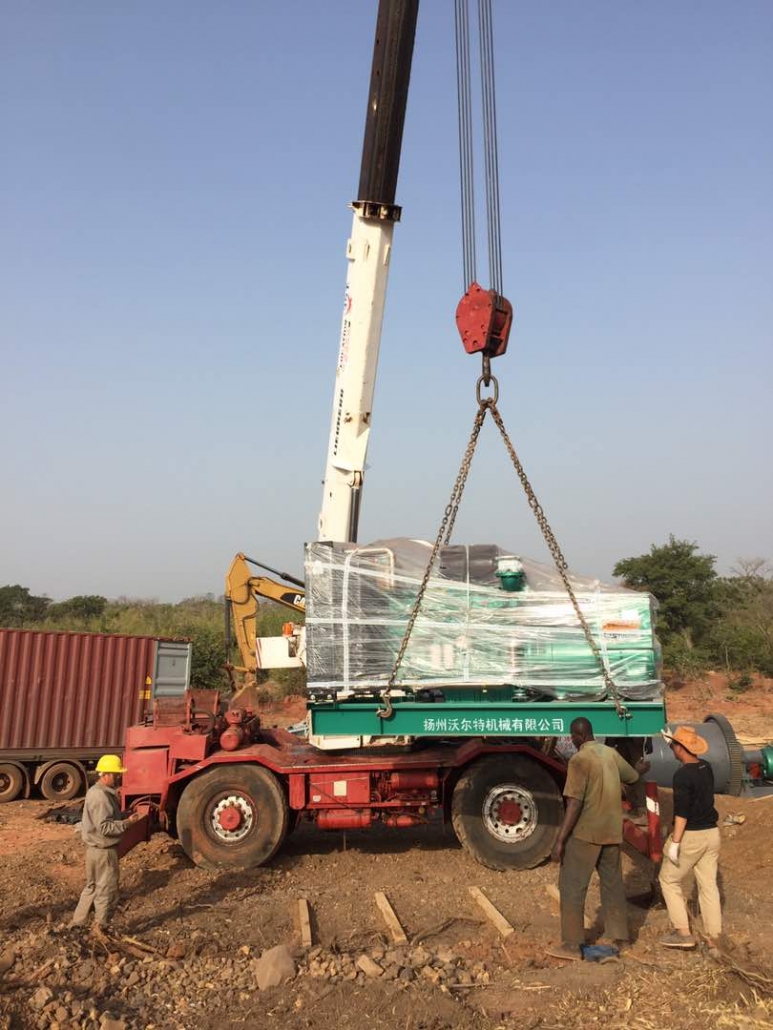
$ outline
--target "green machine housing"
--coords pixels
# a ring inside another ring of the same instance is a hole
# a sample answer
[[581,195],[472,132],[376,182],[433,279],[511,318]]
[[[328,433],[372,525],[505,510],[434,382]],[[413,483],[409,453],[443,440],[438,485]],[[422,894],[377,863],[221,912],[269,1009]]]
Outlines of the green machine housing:
[[572,575],[570,582],[626,714],[619,714],[563,584],[555,570],[495,545],[449,545],[441,549],[385,710],[383,700],[432,549],[428,542],[397,538],[366,545],[319,542],[306,546],[306,659],[312,730],[315,735],[420,736],[562,736],[576,715],[588,715],[599,735],[650,736],[665,724],[659,643],[655,635],[655,600],[648,594]]

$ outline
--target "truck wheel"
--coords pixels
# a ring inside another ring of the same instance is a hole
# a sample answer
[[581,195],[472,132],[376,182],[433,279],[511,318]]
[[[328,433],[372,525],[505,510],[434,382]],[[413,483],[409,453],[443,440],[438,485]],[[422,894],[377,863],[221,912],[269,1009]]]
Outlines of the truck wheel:
[[559,789],[550,774],[533,760],[521,755],[491,755],[480,759],[466,769],[457,783],[452,796],[452,823],[460,843],[483,865],[498,870],[533,868],[549,855],[562,819],[562,803]]
[[191,782],[184,790],[177,811],[177,830],[184,850],[197,865],[213,870],[224,869],[244,870],[259,866],[269,861],[283,843],[288,827],[288,806],[283,790],[273,774],[259,766],[247,765],[227,765],[212,769]]
[[16,799],[22,791],[25,785],[25,775],[21,768],[13,764],[8,763],[0,764],[0,803],[10,802]]
[[44,798],[50,801],[67,801],[76,797],[81,791],[83,784],[83,778],[80,768],[68,762],[58,762],[49,767],[43,774],[39,783],[40,791]]

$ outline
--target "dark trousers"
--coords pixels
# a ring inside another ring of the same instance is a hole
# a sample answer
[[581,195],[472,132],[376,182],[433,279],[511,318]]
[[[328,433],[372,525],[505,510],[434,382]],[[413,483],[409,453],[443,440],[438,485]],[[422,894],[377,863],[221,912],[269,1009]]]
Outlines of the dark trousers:
[[561,910],[561,930],[563,943],[578,946],[584,943],[584,907],[588,888],[594,869],[599,873],[601,904],[606,937],[616,940],[629,940],[625,889],[622,876],[621,845],[594,845],[571,836],[566,843],[559,879]]

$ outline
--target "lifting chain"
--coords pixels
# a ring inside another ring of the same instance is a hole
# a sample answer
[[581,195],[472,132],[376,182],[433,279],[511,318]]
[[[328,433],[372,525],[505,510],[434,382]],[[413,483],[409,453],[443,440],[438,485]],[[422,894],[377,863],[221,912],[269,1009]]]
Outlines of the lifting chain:
[[569,597],[589,646],[599,666],[608,695],[612,698],[619,718],[626,718],[630,715],[620,701],[617,689],[576,597],[568,575],[568,566],[543,509],[537,498],[505,428],[501,415],[494,401],[488,403],[494,421],[500,431],[506,448],[526,494],[529,503],[555,564],[556,568]]
[[415,601],[404,634],[386,689],[381,696],[385,708],[376,711],[378,718],[389,718],[393,713],[391,694],[411,636],[441,545],[449,541],[471,465],[478,439],[488,408],[488,401],[479,403],[472,430],[452,492],[450,500],[445,509],[443,518]]
[[[500,433],[556,567],[573,607],[588,644],[599,666],[606,689],[620,718],[628,718],[630,714],[621,703],[617,689],[576,597],[568,575],[568,565],[506,430],[497,405],[499,392],[497,379],[491,375],[489,363],[484,355],[483,372],[476,385],[478,406],[471,435],[426,569],[386,688],[381,696],[384,706],[375,713],[381,718],[389,718],[393,713],[391,695],[441,546],[449,543],[482,425],[489,410]],[[492,388],[492,396],[482,397],[480,389],[484,386]]]

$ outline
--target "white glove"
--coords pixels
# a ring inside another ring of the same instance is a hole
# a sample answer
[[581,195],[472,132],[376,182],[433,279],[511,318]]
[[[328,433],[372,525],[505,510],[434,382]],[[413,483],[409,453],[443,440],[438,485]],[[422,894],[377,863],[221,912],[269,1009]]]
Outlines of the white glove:
[[680,844],[675,842],[671,841],[666,848],[666,854],[668,858],[673,864],[678,865],[679,858]]

